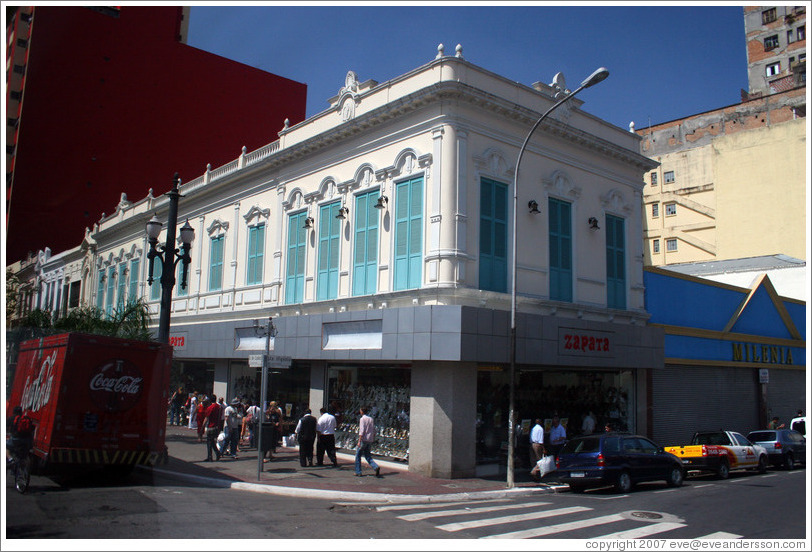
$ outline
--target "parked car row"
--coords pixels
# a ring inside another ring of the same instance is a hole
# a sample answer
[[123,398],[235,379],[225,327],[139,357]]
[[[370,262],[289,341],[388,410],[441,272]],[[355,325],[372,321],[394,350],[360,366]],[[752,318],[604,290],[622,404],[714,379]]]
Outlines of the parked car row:
[[695,433],[689,445],[662,447],[645,437],[626,433],[612,432],[577,437],[567,441],[557,457],[554,479],[567,484],[573,492],[581,492],[592,487],[613,486],[618,492],[627,493],[636,483],[650,481],[665,481],[668,486],[679,487],[690,473],[712,472],[722,479],[729,477],[730,471],[749,469],[764,473],[769,464],[794,469],[799,462],[805,462],[805,437],[793,429],[752,431],[747,437],[732,431],[711,431]]

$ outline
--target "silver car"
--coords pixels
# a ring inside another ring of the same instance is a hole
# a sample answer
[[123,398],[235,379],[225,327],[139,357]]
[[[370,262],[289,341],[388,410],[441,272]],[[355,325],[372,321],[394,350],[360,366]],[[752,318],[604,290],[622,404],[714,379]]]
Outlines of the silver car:
[[805,443],[807,439],[797,431],[785,429],[777,430],[761,430],[750,432],[747,438],[752,442],[765,448],[769,456],[770,463],[775,466],[783,466],[790,470],[794,469],[799,462],[805,462],[806,448]]

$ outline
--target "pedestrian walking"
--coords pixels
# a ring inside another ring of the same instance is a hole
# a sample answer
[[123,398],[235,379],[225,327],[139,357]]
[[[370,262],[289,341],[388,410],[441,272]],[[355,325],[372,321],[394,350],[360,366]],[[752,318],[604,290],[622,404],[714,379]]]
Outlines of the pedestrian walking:
[[336,418],[324,408],[320,408],[321,415],[317,421],[316,432],[317,430],[317,441],[316,460],[318,466],[323,466],[324,454],[326,453],[328,457],[332,462],[333,467],[338,467],[337,459],[335,449],[335,440]]
[[249,448],[257,448],[257,436],[259,429],[259,425],[262,417],[260,407],[253,403],[247,410],[248,416],[250,419],[248,423],[249,435]]
[[566,441],[566,430],[560,423],[559,416],[554,416],[552,422],[552,426],[550,430],[550,452],[556,459],[560,451],[563,447]]
[[299,447],[299,457],[301,467],[313,466],[313,449],[316,436],[316,429],[317,421],[309,407],[298,422],[295,431]]
[[380,477],[380,468],[371,456],[371,447],[375,439],[375,427],[373,418],[367,415],[368,407],[363,407],[359,409],[360,416],[359,425],[359,433],[358,446],[355,458],[355,474],[358,478],[362,476],[361,461],[362,455],[370,466],[374,469],[376,477]]
[[189,413],[189,422],[188,429],[197,429],[197,420],[195,415],[198,407],[198,400],[197,393],[196,391],[192,393],[191,392],[188,403]]
[[216,401],[216,396],[212,395],[212,400],[206,400],[203,405],[206,410],[206,416],[204,420],[204,425],[206,429],[207,457],[204,461],[209,462],[213,461],[212,454],[216,455],[216,461],[220,460],[221,454],[217,445],[217,438],[220,431],[220,422],[221,416],[220,407]]
[[181,423],[181,412],[184,402],[183,392],[181,387],[178,387],[171,397],[170,400],[169,423],[170,426],[179,426]]
[[535,424],[530,433],[530,463],[531,467],[535,467],[537,463],[544,455],[544,430],[541,419],[537,417]]
[[[230,455],[232,458],[237,459],[238,446],[241,428],[242,427],[241,414],[239,408],[239,400],[235,397],[229,406],[225,408],[224,419],[224,427],[225,437],[222,447],[220,451],[222,456]],[[226,453],[226,449],[229,449],[229,454]]]
[[281,409],[278,408],[276,401],[271,401],[266,412],[266,420],[270,428],[268,441],[266,444],[263,434],[263,462],[267,462],[273,459],[279,437],[281,426]]

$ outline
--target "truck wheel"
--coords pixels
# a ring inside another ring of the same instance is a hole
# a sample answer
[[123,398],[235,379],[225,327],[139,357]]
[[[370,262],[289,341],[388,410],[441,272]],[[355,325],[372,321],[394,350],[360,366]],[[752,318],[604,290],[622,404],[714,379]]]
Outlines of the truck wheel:
[[723,460],[720,464],[716,472],[717,477],[720,479],[729,479],[729,468],[727,462]]
[[632,481],[630,475],[628,471],[624,470],[619,475],[615,485],[615,489],[619,492],[624,494],[630,492],[632,485]]
[[675,466],[670,470],[669,475],[666,481],[669,487],[677,487],[681,486],[683,482],[684,476],[683,470],[680,468]]
[[758,465],[757,469],[758,473],[762,474],[766,473],[767,469],[767,460],[766,456],[763,455],[759,457]]
[[792,453],[788,453],[785,458],[785,468],[788,470],[792,470],[796,467],[794,459]]
[[16,490],[20,493],[25,493],[29,487],[31,470],[31,458],[27,453],[26,455],[18,458],[15,462],[16,462],[14,471],[15,485]]

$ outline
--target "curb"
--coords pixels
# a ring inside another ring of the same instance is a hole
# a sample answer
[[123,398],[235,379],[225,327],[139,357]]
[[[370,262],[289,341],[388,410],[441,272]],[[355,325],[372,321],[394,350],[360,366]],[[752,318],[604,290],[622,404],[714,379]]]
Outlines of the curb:
[[565,485],[555,486],[505,489],[430,495],[422,494],[408,494],[342,491],[279,486],[259,483],[250,483],[242,481],[229,481],[221,479],[194,475],[153,467],[150,471],[169,477],[188,481],[217,488],[227,488],[237,490],[270,494],[280,496],[355,502],[380,502],[389,503],[424,502],[440,502],[456,500],[515,497],[531,494],[557,492],[568,487]]

